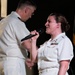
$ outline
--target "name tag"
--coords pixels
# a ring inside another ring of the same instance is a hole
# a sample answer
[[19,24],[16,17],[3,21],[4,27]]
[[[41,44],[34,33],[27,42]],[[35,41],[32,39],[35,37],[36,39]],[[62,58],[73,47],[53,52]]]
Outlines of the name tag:
[[51,45],[58,45],[58,43],[51,43]]

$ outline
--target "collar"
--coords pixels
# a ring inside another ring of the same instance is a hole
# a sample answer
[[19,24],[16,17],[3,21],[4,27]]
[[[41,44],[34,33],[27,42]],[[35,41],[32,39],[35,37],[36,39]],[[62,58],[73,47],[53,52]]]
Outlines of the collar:
[[61,38],[59,37],[64,37],[65,36],[65,32],[64,32],[60,34],[53,39],[54,40],[50,39],[49,41],[57,41],[57,39]]
[[20,21],[24,22],[19,16],[18,18]]
[[53,40],[49,39],[48,43],[47,41],[47,46],[54,45],[58,45],[59,42],[65,37],[65,33],[62,33],[60,34],[55,38]]
[[11,15],[14,15],[16,17],[22,18],[21,17],[17,12],[13,11],[12,10]]
[[12,10],[11,14],[18,18],[20,21],[24,22],[21,18],[21,17],[17,12],[13,11]]

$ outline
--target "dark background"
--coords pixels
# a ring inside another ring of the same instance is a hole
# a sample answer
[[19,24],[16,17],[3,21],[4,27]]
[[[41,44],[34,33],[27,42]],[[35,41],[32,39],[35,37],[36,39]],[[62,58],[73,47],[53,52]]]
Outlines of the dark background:
[[[33,18],[30,19],[26,22],[27,28],[31,31],[35,29],[40,29],[38,28],[44,27],[46,20],[49,14],[53,12],[58,12],[64,15],[67,19],[70,25],[70,30],[66,33],[67,35],[71,40],[72,41],[73,32],[74,18],[74,11],[75,9],[74,8],[75,6],[73,1],[71,0],[33,0],[37,5],[37,10],[35,11],[35,15],[31,17]],[[16,10],[17,5],[19,1],[20,0],[8,0],[8,4],[7,8],[8,6],[7,10],[7,14],[10,14],[12,10],[13,11]],[[38,46],[43,43],[50,38],[50,36],[46,34],[45,35],[45,31],[42,35],[41,33],[41,38],[40,36],[37,42],[37,44]],[[74,66],[75,62],[75,58],[74,57],[71,63],[69,71],[68,71],[70,75],[75,75],[75,69],[74,71],[75,67],[74,69],[75,64]],[[35,64],[34,69],[33,67],[34,75],[36,74],[37,75],[38,75],[37,66],[37,64]]]
[[[33,17],[26,22],[27,24],[27,26],[30,31],[36,29],[37,29],[44,26],[47,18],[50,13],[54,12],[58,12],[63,14],[67,19],[70,25],[70,29],[67,33],[69,34],[67,34],[72,41],[73,26],[74,22],[74,6],[75,6],[73,1],[71,0],[33,0],[37,5],[37,9],[34,14],[36,15],[32,16]],[[7,14],[10,14],[12,10],[13,11],[16,10],[17,5],[19,1],[20,0],[8,0],[8,4],[7,8],[8,6],[7,10]]]

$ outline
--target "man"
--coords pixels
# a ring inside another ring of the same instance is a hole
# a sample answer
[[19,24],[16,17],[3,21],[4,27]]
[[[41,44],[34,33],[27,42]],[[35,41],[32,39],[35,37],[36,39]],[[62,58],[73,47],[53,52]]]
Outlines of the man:
[[[4,61],[3,67],[4,69],[4,75],[26,75],[25,64],[25,59],[27,56],[26,50],[30,51],[31,49],[31,45],[30,40],[28,40],[21,42],[21,38],[22,39],[28,35],[30,34],[29,30],[27,29],[25,23],[23,22],[25,22],[30,18],[31,18],[33,14],[36,9],[36,6],[32,1],[28,0],[30,1],[26,0],[21,0],[18,5],[16,11],[12,11],[11,14],[10,14],[5,18],[0,21],[0,25],[3,25],[3,31],[0,38],[0,47],[3,52],[5,55],[4,59],[3,57]],[[24,53],[25,51],[25,55]]]

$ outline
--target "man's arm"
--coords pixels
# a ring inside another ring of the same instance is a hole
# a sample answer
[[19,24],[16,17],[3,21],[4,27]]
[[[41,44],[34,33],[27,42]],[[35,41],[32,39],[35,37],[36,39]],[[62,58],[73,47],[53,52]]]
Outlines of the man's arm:
[[21,45],[24,47],[30,52],[31,48],[31,40],[29,39],[27,40],[22,41]]

